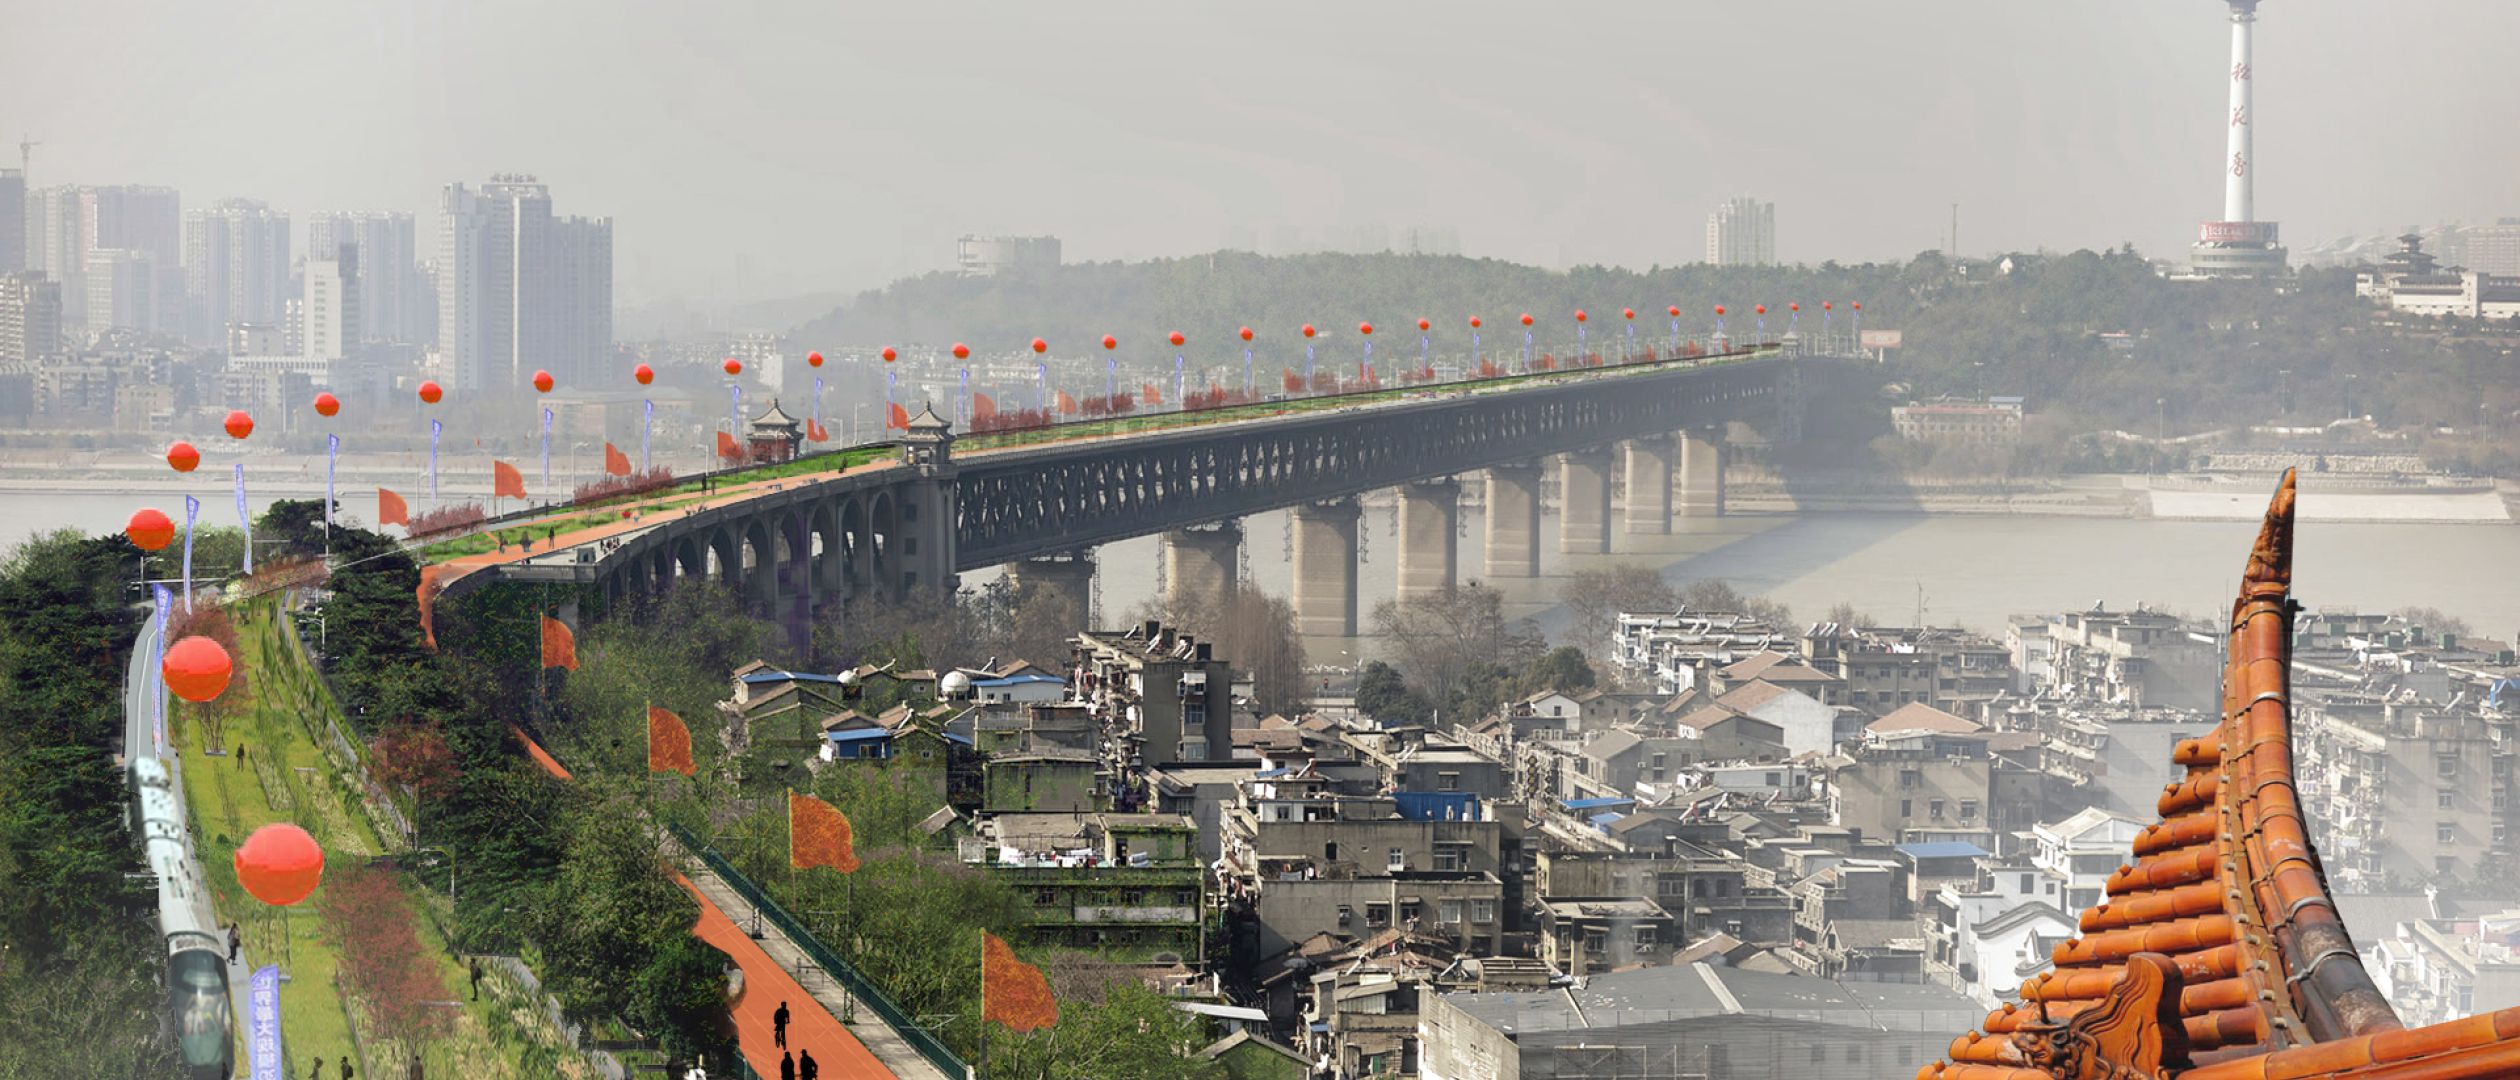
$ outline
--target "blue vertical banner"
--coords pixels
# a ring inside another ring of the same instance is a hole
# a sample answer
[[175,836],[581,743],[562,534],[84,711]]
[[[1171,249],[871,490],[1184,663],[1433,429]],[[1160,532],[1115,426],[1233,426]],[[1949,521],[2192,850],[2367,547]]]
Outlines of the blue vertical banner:
[[1308,340],[1305,353],[1304,386],[1305,393],[1310,391],[1315,369],[1315,345]]
[[1523,371],[1528,372],[1532,369],[1534,345],[1534,335],[1532,330],[1526,326],[1522,360]]
[[1253,350],[1248,346],[1244,349],[1245,369],[1245,381],[1244,390],[1247,397],[1254,391],[1253,378]]
[[1467,365],[1468,370],[1474,371],[1478,368],[1480,348],[1481,335],[1480,330],[1474,327],[1472,331],[1472,346]]
[[1185,356],[1176,354],[1175,391],[1171,404],[1177,410],[1184,407],[1186,403],[1185,395]]
[[1672,338],[1671,347],[1676,356],[1681,343],[1681,336],[1680,321],[1677,316],[1672,316],[1671,327]]
[[1626,327],[1626,334],[1627,340],[1622,359],[1624,360],[1633,355],[1635,351],[1635,329],[1632,319]]
[[431,439],[428,472],[430,495],[433,505],[439,497],[438,466],[439,446],[443,428],[442,421],[431,419]]
[[325,518],[325,530],[328,535],[333,523],[333,512],[335,497],[335,480],[338,452],[340,441],[337,434],[327,435],[328,444],[327,473],[324,512]]
[[1578,326],[1579,338],[1579,345],[1576,359],[1578,366],[1588,357],[1588,324],[1579,320]]
[[811,417],[814,426],[819,428],[822,412],[822,402],[824,390],[824,379],[818,375],[814,379],[814,386]]
[[193,609],[192,593],[193,561],[195,524],[200,507],[199,499],[187,494],[184,498],[185,512],[185,535],[182,571],[182,583],[187,613],[191,613]]
[[655,407],[652,399],[643,399],[643,423],[641,447],[641,469],[644,473],[650,469],[650,444]]
[[275,965],[268,965],[255,971],[251,977],[249,1035],[252,1080],[284,1080],[282,1037],[279,1013],[279,968]]
[[164,756],[168,742],[166,728],[166,692],[163,682],[163,663],[172,598],[170,592],[162,582],[152,584],[155,613],[155,638],[148,678],[155,689],[152,695],[154,712],[153,731],[155,747],[160,757]]
[[1037,363],[1037,379],[1040,407],[1046,415],[1051,412],[1053,404],[1047,382],[1046,363]]
[[233,465],[234,497],[241,528],[244,534],[242,549],[242,572],[249,575],[254,571],[252,525],[247,499],[243,464],[239,462]]
[[1364,340],[1360,371],[1360,380],[1366,380],[1372,373],[1373,367],[1372,362],[1373,348],[1371,338]]
[[959,380],[957,396],[954,407],[957,422],[967,431],[969,427],[976,407],[971,400],[970,373],[968,367],[959,368]]
[[554,414],[550,408],[546,407],[541,410],[541,450],[542,482],[547,488],[551,482],[550,468],[551,452],[551,438]]
[[730,384],[730,425],[728,430],[731,437],[742,440],[743,434],[740,417],[741,410],[742,388],[740,384]]

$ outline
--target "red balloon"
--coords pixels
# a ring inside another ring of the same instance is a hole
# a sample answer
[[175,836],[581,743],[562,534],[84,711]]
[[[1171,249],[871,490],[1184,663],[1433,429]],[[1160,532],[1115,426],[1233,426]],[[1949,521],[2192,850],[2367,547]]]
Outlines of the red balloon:
[[174,540],[175,526],[167,515],[153,508],[143,508],[133,513],[126,525],[125,535],[137,548],[152,552],[164,549]]
[[546,393],[553,389],[555,381],[551,374],[546,370],[537,369],[532,377],[532,385],[540,392]]
[[812,351],[808,353],[807,361],[809,366],[818,368],[824,364],[824,356],[818,351]]
[[1754,310],[1756,314],[1763,316],[1767,311],[1763,303],[1755,306]]
[[247,438],[254,429],[254,423],[248,412],[240,409],[231,411],[225,418],[223,428],[233,438],[241,440]]
[[170,690],[182,699],[198,703],[213,700],[225,689],[232,673],[232,661],[224,647],[209,637],[193,635],[179,640],[166,650],[161,665],[164,682]]
[[340,402],[336,396],[328,392],[318,393],[312,405],[319,415],[328,418],[336,416],[340,409]]
[[1858,311],[1862,310],[1862,306],[1861,302],[1853,302],[1851,305],[1852,309]]
[[1474,329],[1480,328],[1483,324],[1481,319],[1475,315],[1469,318],[1469,325]]
[[950,351],[958,359],[967,359],[970,351],[966,344],[958,342],[953,344]]
[[1632,321],[1635,317],[1635,312],[1633,308],[1622,308],[1623,317]]
[[187,441],[178,440],[169,447],[165,456],[170,466],[177,472],[188,473],[196,469],[201,459],[200,452]]
[[1667,310],[1669,315],[1676,318],[1680,313],[1680,309],[1676,304],[1669,306]]
[[1247,326],[1243,326],[1238,330],[1238,334],[1241,339],[1245,341],[1249,341],[1253,340],[1254,334],[1253,330]]
[[730,376],[740,375],[743,369],[741,361],[730,356],[723,362],[722,367],[725,373]]
[[1581,322],[1587,321],[1587,313],[1581,309],[1577,309],[1574,314],[1576,321]]
[[1417,327],[1423,332],[1431,329],[1431,321],[1425,318],[1421,318],[1417,320]]
[[1725,306],[1720,304],[1715,307],[1715,313],[1719,318],[1726,314],[1726,310]]
[[1521,323],[1527,327],[1533,325],[1534,320],[1532,315],[1525,313],[1520,316]]
[[1316,328],[1311,324],[1308,323],[1303,325],[1301,332],[1304,337],[1309,338],[1316,336]]
[[442,399],[443,389],[433,380],[422,381],[418,389],[418,396],[425,404],[436,404]]
[[1031,350],[1038,354],[1045,353],[1048,348],[1048,344],[1045,339],[1037,337],[1030,342]]
[[1823,307],[1824,311],[1828,311],[1833,310],[1833,302],[1829,301],[1824,301]]
[[883,361],[887,363],[895,362],[897,358],[897,354],[894,348],[887,346],[882,349],[880,355]]
[[1359,329],[1360,334],[1369,336],[1374,331],[1371,322],[1360,322]]
[[1789,304],[1789,310],[1793,312],[1799,312],[1799,302],[1793,302]]
[[654,370],[648,364],[642,363],[634,367],[634,379],[641,385],[647,385],[651,384],[655,376]]
[[1173,331],[1168,336],[1169,343],[1177,347],[1181,346],[1185,343],[1186,339],[1185,335],[1179,331]]
[[1117,345],[1117,340],[1115,336],[1107,334],[1102,339],[1101,344],[1107,350],[1115,350]]
[[237,880],[249,893],[269,905],[285,907],[305,900],[321,882],[325,854],[313,838],[298,825],[283,822],[266,825],[256,830],[233,854]]

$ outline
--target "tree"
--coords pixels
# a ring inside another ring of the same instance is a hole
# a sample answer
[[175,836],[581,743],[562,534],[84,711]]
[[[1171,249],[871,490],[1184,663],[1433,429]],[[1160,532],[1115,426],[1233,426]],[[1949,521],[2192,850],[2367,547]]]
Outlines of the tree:
[[1409,688],[1398,670],[1379,660],[1367,662],[1361,669],[1354,700],[1358,711],[1367,718],[1385,724],[1425,724],[1432,712],[1432,706],[1425,698]]
[[411,911],[392,872],[355,864],[329,874],[317,904],[326,931],[340,951],[343,983],[364,1002],[378,1032],[389,1038],[414,1042],[443,1030],[448,1016],[432,1004],[448,997],[444,977],[435,957],[422,948]]
[[434,799],[449,790],[462,773],[436,720],[421,721],[407,720],[396,724],[375,740],[371,756],[372,776],[388,786],[409,788],[418,799]]
[[687,934],[699,915],[695,900],[670,880],[655,842],[624,801],[588,807],[576,816],[562,861],[528,916],[531,937],[542,946],[545,981],[573,1007],[588,1014],[617,1015],[627,1010],[638,975],[652,964],[664,943]]
[[1695,580],[1680,589],[1679,598],[1687,610],[1702,612],[1738,612],[1746,614],[1772,627],[1783,629],[1793,625],[1793,617],[1788,607],[1760,596],[1744,594],[1721,577]]
[[1197,1018],[1174,1008],[1171,1000],[1131,981],[1112,984],[1099,998],[1061,999],[1059,1024],[1020,1035],[989,1024],[989,1078],[1036,1080],[1225,1080],[1224,1066],[1195,1054],[1207,1041]]
[[2411,628],[2419,628],[2430,634],[2436,635],[2446,633],[2462,637],[2472,635],[2474,631],[2467,621],[2432,607],[2409,606],[2400,608],[2392,613],[2393,618]]
[[[270,505],[256,522],[255,531],[258,559],[268,557],[276,561],[285,558],[319,558],[326,552],[325,500],[319,499],[279,500]],[[332,505],[337,514],[340,505],[336,502]]]
[[1860,627],[1877,625],[1876,621],[1868,614],[1860,612],[1851,601],[1842,600],[1831,606],[1823,620],[1844,627]]
[[1541,655],[1522,675],[1516,688],[1518,695],[1525,696],[1546,692],[1576,692],[1592,688],[1596,682],[1596,675],[1582,651],[1571,646],[1561,646]]
[[1606,567],[1573,571],[1559,595],[1572,616],[1569,631],[1570,643],[1595,654],[1608,649],[1620,613],[1668,612],[1678,606],[1678,595],[1660,573],[1643,566],[1623,564]]
[[1372,620],[1396,666],[1410,686],[1432,701],[1449,703],[1475,663],[1495,664],[1510,672],[1522,670],[1541,649],[1540,635],[1528,620],[1507,620],[1504,614],[1502,593],[1474,582],[1408,601],[1386,600],[1377,604]]
[[730,959],[716,948],[687,933],[662,941],[648,964],[636,973],[624,1019],[639,1029],[655,1033],[662,1049],[672,1057],[725,1059],[735,1050],[720,1033],[726,1014],[726,969]]

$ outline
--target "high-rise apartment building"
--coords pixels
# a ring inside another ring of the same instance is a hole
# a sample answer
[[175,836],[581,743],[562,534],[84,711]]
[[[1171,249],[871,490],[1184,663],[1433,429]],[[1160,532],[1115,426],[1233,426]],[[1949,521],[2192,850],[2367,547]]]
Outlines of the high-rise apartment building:
[[159,285],[161,277],[157,261],[150,253],[134,249],[98,247],[89,251],[83,270],[85,331],[90,334],[108,330],[127,330],[151,335],[164,329],[160,321]]
[[338,212],[313,215],[306,222],[309,261],[329,258],[345,244],[357,247],[360,303],[359,329],[365,341],[401,344],[423,344],[434,340],[437,330],[429,288],[420,271],[413,216],[406,212]]
[[27,196],[23,171],[16,169],[0,169],[0,275],[26,269],[28,258],[26,224]]
[[63,343],[61,325],[62,296],[59,284],[37,271],[0,272],[0,370],[22,370],[25,366],[53,359],[60,354]]
[[364,340],[361,325],[363,306],[359,247],[354,243],[339,243],[329,258],[310,258],[305,267],[302,310],[302,356],[310,360],[339,361],[350,357]]
[[1743,196],[1726,200],[1708,218],[1706,234],[1706,263],[1722,266],[1759,266],[1775,264],[1774,204]]
[[548,369],[565,384],[578,384],[604,367],[612,346],[611,220],[553,216],[547,187],[530,176],[502,175],[474,190],[458,182],[443,189],[439,254],[439,351],[457,387],[473,389],[521,386],[536,369]]
[[186,339],[196,344],[213,345],[225,340],[229,325],[279,323],[291,291],[290,218],[253,199],[231,199],[185,213]]
[[93,321],[86,307],[91,293],[85,277],[91,254],[99,249],[126,250],[148,258],[152,268],[148,322],[152,328],[171,326],[183,313],[182,220],[179,194],[171,188],[136,186],[61,186],[39,190],[28,202],[29,268],[40,270],[62,287],[64,331],[86,333]]
[[[2520,218],[2505,217],[2490,225],[2469,227],[2460,231],[2464,247],[2455,263],[2467,269],[2498,276],[2520,276]],[[0,190],[5,190],[5,180],[0,180]]]

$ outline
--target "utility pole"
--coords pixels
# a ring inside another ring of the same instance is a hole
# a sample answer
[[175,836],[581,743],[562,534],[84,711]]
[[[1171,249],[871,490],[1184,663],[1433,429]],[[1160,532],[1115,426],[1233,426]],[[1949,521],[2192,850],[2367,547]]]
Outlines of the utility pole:
[[31,150],[43,144],[32,141],[22,132],[21,140],[18,146],[21,158],[21,182],[26,182],[31,175]]

